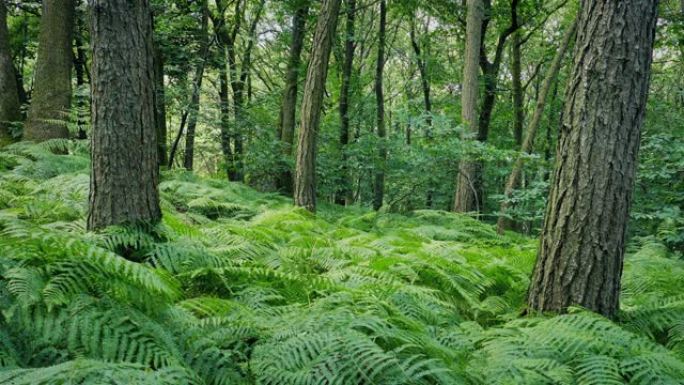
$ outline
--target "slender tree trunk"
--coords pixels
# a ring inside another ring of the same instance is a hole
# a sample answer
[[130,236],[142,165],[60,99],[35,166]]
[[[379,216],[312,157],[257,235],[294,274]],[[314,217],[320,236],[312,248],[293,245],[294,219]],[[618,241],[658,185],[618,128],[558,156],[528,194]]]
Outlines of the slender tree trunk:
[[168,164],[167,149],[167,134],[166,111],[165,98],[164,75],[164,60],[162,51],[157,47],[155,47],[154,55],[155,85],[155,125],[157,137],[157,141],[158,161],[160,166],[164,166]]
[[[285,87],[280,111],[279,138],[283,147],[283,155],[288,158],[292,155],[292,149],[294,138],[299,75],[299,71],[301,63],[301,54],[304,43],[306,20],[308,16],[309,5],[308,0],[301,3],[299,7],[295,11],[292,22],[292,39],[286,73]],[[293,190],[293,186],[292,173],[289,167],[278,176],[276,183],[278,190],[291,197]]]
[[69,134],[66,122],[68,117],[71,100],[72,34],[74,23],[75,4],[74,0],[44,0],[40,26],[39,41],[35,72],[35,86],[33,91],[31,104],[25,126],[24,139],[36,141],[42,141],[55,138],[67,138]]
[[156,222],[162,217],[159,204],[157,148],[155,126],[155,91],[154,50],[152,38],[152,17],[147,0],[90,0],[91,14],[92,76],[91,86],[92,104],[92,167],[90,189],[90,209],[88,217],[88,228],[92,230],[116,224],[142,222]]
[[410,26],[410,35],[411,45],[415,54],[417,67],[418,67],[423,95],[424,107],[426,115],[426,122],[429,130],[432,128],[432,114],[431,95],[430,84],[427,71],[427,58],[423,57],[419,43],[416,37],[415,22],[411,19]]
[[511,67],[512,77],[512,82],[514,117],[514,137],[516,145],[520,146],[522,143],[524,120],[524,98],[521,76],[521,51],[520,32],[516,31],[512,37],[512,63]]
[[[575,34],[577,24],[576,20],[566,32],[553,60],[542,85],[538,96],[535,110],[524,140],[519,151],[523,153],[531,153],[534,147],[534,140],[542,119],[547,98],[551,89],[552,85],[557,77],[562,65],[563,58]],[[518,185],[523,171],[524,159],[519,156],[514,165],[512,171],[507,180],[504,193],[504,200],[501,204],[499,218],[497,222],[497,230],[501,235],[505,230],[510,228],[510,221],[507,220],[506,216],[509,209],[509,201],[513,192]]]
[[572,74],[567,91],[556,160],[555,174],[549,197],[538,257],[531,282],[528,301],[530,311],[564,311],[570,306],[578,305],[610,317],[614,317],[619,307],[620,281],[622,271],[626,228],[636,167],[641,127],[646,109],[658,0],[582,0]]
[[76,96],[77,120],[77,135],[78,139],[86,139],[87,137],[86,129],[87,123],[84,115],[84,111],[87,105],[87,99],[82,93],[86,83],[87,65],[87,59],[84,45],[83,34],[83,15],[79,12],[76,16],[76,28],[74,36],[75,46],[74,65],[76,77],[76,81],[78,92]]
[[378,147],[379,165],[375,171],[373,209],[377,211],[382,207],[384,198],[385,171],[387,155],[386,140],[385,113],[385,104],[383,88],[383,82],[385,58],[386,22],[386,0],[380,0],[380,14],[378,40],[378,51],[376,64],[375,85],[377,124]]
[[231,167],[232,173],[231,180],[238,181],[244,181],[243,148],[243,132],[245,124],[245,90],[251,67],[251,55],[256,38],[256,29],[264,6],[265,0],[261,0],[254,12],[254,18],[251,23],[248,34],[248,42],[242,57],[240,70],[237,69],[237,63],[235,59],[235,34],[233,37],[229,46],[229,68],[231,75],[231,87],[233,91],[233,106],[234,118],[236,129],[233,136],[234,142],[234,146],[233,159]]
[[[467,0],[466,46],[462,96],[461,97],[461,119],[466,128],[466,132],[477,132],[478,122],[477,106],[479,89],[479,70],[480,50],[482,35],[482,24],[484,8],[482,0]],[[467,160],[462,160],[459,165],[457,180],[457,188],[455,193],[453,210],[457,212],[468,212],[478,210],[478,193],[473,184],[473,176],[479,173],[478,163]]]
[[194,79],[193,91],[189,107],[189,117],[185,144],[184,163],[184,168],[189,171],[193,170],[194,162],[194,147],[197,123],[200,107],[200,98],[203,79],[204,75],[205,65],[208,58],[209,50],[208,21],[209,15],[208,4],[207,0],[203,0],[201,4],[202,9],[200,37],[200,60],[196,65]]
[[296,160],[294,202],[298,206],[303,207],[310,211],[315,212],[316,206],[316,172],[315,168],[316,148],[316,137],[319,126],[326,78],[333,37],[336,29],[337,21],[341,0],[323,0],[314,35],[312,48],[303,97],[301,115],[301,123],[298,141]]
[[340,148],[342,156],[341,186],[337,194],[337,204],[351,204],[353,200],[352,190],[346,153],[346,148],[350,141],[350,120],[349,111],[350,89],[353,68],[354,56],[356,48],[355,33],[356,0],[346,0],[346,20],[344,46],[345,50],[342,68],[342,82],[340,92],[339,104],[340,124]]
[[10,129],[11,122],[17,121],[21,120],[20,105],[17,82],[14,68],[10,51],[9,38],[7,26],[7,11],[5,3],[0,0],[0,147],[10,143],[12,139]]

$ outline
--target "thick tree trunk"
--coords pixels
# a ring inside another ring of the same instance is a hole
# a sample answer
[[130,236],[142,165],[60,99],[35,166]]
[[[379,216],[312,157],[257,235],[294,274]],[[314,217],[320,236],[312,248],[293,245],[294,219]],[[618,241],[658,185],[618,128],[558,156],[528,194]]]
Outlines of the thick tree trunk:
[[4,2],[0,2],[0,147],[1,147],[11,142],[10,122],[21,120],[20,105],[17,83],[9,45],[9,37],[7,27],[7,10]]
[[323,0],[314,35],[303,98],[301,114],[301,121],[296,158],[294,204],[310,211],[314,212],[316,208],[316,172],[315,168],[316,148],[316,137],[319,126],[325,85],[332,42],[336,27],[341,0]]
[[618,309],[626,229],[642,125],[648,92],[658,0],[582,0],[572,74],[568,85],[557,153],[554,179],[550,192],[537,263],[534,270],[528,300],[530,311],[564,311],[570,306],[578,305],[610,317],[614,317]]
[[[294,138],[296,119],[296,112],[298,88],[299,72],[301,61],[301,54],[304,43],[306,21],[308,14],[309,5],[307,0],[300,5],[295,11],[292,22],[292,38],[286,72],[285,87],[281,107],[280,116],[279,133],[278,138],[281,142],[284,156],[289,158],[292,154],[292,149]],[[286,195],[291,196],[293,191],[293,186],[292,173],[289,167],[278,176],[276,181],[278,190]]]
[[185,144],[184,163],[184,168],[189,171],[193,170],[194,164],[194,147],[197,123],[200,107],[200,97],[205,68],[205,64],[208,58],[209,48],[208,23],[209,13],[207,0],[203,0],[201,4],[202,9],[200,37],[200,60],[196,65],[194,79],[193,91],[189,107],[189,117]]
[[339,104],[340,124],[340,148],[342,157],[341,186],[337,194],[337,204],[351,204],[353,201],[352,189],[346,153],[346,148],[350,141],[350,119],[349,112],[350,90],[355,50],[356,50],[355,33],[356,0],[346,0],[346,18],[344,48],[344,58],[342,66],[342,82],[340,92]]
[[69,134],[66,122],[68,118],[71,99],[72,35],[74,24],[75,0],[44,0],[40,26],[39,41],[35,73],[35,86],[33,91],[31,104],[24,130],[24,139],[36,141],[42,141],[55,138],[67,138]]
[[90,188],[90,210],[88,218],[88,229],[96,229],[115,224],[158,221],[161,217],[158,189],[158,172],[154,97],[155,91],[152,32],[152,20],[148,0],[90,0],[91,11],[92,79],[91,85],[92,107],[92,168]]
[[166,111],[165,99],[164,78],[164,61],[163,54],[159,48],[155,46],[154,59],[155,81],[155,124],[157,139],[158,162],[160,166],[166,166],[168,162],[167,151],[167,134]]
[[[577,24],[576,20],[566,32],[553,60],[542,85],[538,96],[535,110],[524,140],[519,151],[523,153],[531,153],[533,149],[535,137],[542,120],[544,109],[546,105],[546,101],[552,86],[559,73],[562,64],[563,58],[575,34]],[[513,192],[520,182],[524,163],[524,159],[519,156],[514,165],[512,171],[507,180],[504,193],[504,200],[501,205],[499,218],[497,222],[497,231],[501,234],[510,227],[511,222],[505,217],[510,205],[508,202]]]
[[[461,121],[466,128],[465,132],[477,132],[478,124],[478,115],[477,108],[479,88],[479,70],[480,50],[482,35],[482,26],[484,7],[482,0],[467,0],[466,46],[462,93],[461,98]],[[467,212],[479,210],[478,201],[478,193],[473,183],[473,179],[479,172],[478,163],[467,160],[462,160],[459,165],[456,190],[453,209],[456,212]]]
[[375,171],[373,208],[377,211],[382,207],[384,198],[385,172],[387,153],[386,143],[385,110],[385,104],[383,88],[383,76],[385,60],[386,20],[386,0],[380,0],[380,14],[378,40],[378,51],[376,63],[375,85],[377,134],[378,138],[378,154],[379,164]]

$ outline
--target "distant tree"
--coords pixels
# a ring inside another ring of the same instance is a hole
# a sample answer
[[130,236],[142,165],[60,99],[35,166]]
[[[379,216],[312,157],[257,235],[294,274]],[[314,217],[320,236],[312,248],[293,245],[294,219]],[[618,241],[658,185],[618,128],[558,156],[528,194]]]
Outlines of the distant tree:
[[11,141],[10,123],[21,119],[19,95],[14,68],[10,51],[9,38],[7,27],[7,9],[4,1],[0,1],[0,148]]
[[161,217],[159,202],[157,148],[155,126],[155,89],[154,50],[152,38],[152,18],[148,0],[89,0],[91,9],[92,81],[91,85],[92,107],[92,166],[88,229],[97,229],[115,224],[158,221]]
[[319,127],[325,85],[332,42],[336,28],[341,0],[323,0],[314,35],[301,109],[301,120],[296,159],[295,180],[294,203],[311,211],[316,211],[316,171],[315,167],[316,151],[316,138]]
[[24,132],[24,139],[38,141],[56,138],[66,138],[69,134],[66,123],[71,102],[72,86],[71,70],[73,62],[72,49],[72,35],[74,27],[75,0],[44,0],[40,26],[35,74],[35,84]]
[[[482,25],[484,14],[484,6],[482,0],[467,0],[466,43],[463,76],[463,90],[461,96],[461,119],[466,128],[465,133],[477,132],[478,119],[479,70],[480,50],[482,37]],[[480,172],[478,163],[468,160],[462,160],[459,165],[453,210],[457,212],[468,212],[478,209],[478,190],[475,184],[474,180]]]
[[210,44],[208,30],[208,24],[209,12],[207,0],[201,0],[201,18],[199,58],[195,68],[194,77],[194,81],[190,104],[188,108],[189,112],[184,158],[184,167],[188,170],[193,170],[194,160],[194,147],[197,123],[200,105],[200,96],[206,64],[209,54],[209,48]]
[[376,107],[376,127],[378,139],[378,156],[380,163],[375,171],[374,184],[374,193],[373,206],[374,210],[378,210],[382,207],[384,198],[385,178],[385,166],[387,155],[387,150],[385,140],[386,136],[385,117],[385,101],[383,89],[383,81],[385,61],[386,29],[386,0],[380,0],[380,14],[378,40],[378,47],[376,63],[375,85]]
[[[564,56],[574,36],[577,26],[575,21],[566,32],[562,42],[558,48],[541,87],[537,100],[535,110],[524,140],[521,145],[520,151],[523,153],[529,153],[533,150],[535,137],[541,122],[548,97],[551,92],[552,85],[556,79],[560,70]],[[497,222],[497,231],[501,234],[511,227],[511,222],[507,217],[509,209],[509,205],[508,201],[512,196],[514,190],[519,185],[522,174],[524,162],[524,157],[519,157],[516,161],[505,185],[504,200],[500,208],[500,216]]]
[[[295,9],[292,21],[291,39],[285,78],[285,87],[283,93],[279,118],[279,127],[278,137],[283,147],[283,154],[287,157],[291,156],[295,130],[297,98],[299,79],[299,70],[301,62],[301,54],[304,44],[304,40],[306,29],[306,20],[308,15],[309,5],[309,0],[299,0]],[[276,181],[278,190],[288,195],[292,195],[293,189],[292,173],[288,167],[278,177]]]
[[350,110],[351,83],[355,53],[357,44],[355,40],[355,24],[357,9],[356,0],[345,0],[346,16],[344,39],[344,57],[342,65],[342,82],[340,88],[340,93],[338,107],[340,118],[340,143],[342,159],[341,181],[336,198],[338,204],[352,204],[353,198],[346,150],[351,138],[349,108]]
[[572,72],[566,94],[554,175],[541,237],[541,244],[529,291],[528,303],[530,312],[564,311],[570,306],[581,306],[610,317],[615,316],[618,310],[626,231],[642,125],[648,93],[658,0],[582,0],[581,5]]

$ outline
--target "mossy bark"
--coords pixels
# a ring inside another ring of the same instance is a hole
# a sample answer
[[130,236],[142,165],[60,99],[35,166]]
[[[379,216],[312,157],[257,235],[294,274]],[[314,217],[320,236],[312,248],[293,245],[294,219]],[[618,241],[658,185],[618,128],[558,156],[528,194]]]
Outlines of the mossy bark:
[[10,51],[8,30],[7,29],[7,9],[4,2],[0,2],[0,147],[1,147],[11,142],[10,128],[12,123],[21,119],[19,95],[15,72]]
[[301,121],[296,158],[295,181],[294,201],[295,205],[305,208],[310,211],[316,211],[316,172],[315,168],[316,156],[316,139],[320,121],[325,85],[332,42],[336,27],[341,0],[323,0],[314,35],[301,109]]
[[67,138],[69,134],[67,125],[72,93],[71,80],[71,70],[73,62],[72,43],[72,37],[74,26],[75,0],[43,0],[43,6],[40,27],[33,93],[24,132],[24,140],[41,141],[57,138]]

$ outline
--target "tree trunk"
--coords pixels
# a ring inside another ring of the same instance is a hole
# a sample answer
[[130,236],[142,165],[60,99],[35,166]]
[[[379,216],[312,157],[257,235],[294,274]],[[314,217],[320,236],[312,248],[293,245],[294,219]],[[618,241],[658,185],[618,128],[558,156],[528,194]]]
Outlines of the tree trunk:
[[[577,24],[576,20],[566,32],[562,42],[557,51],[542,85],[534,113],[526,134],[525,139],[520,148],[520,152],[525,153],[531,153],[534,147],[534,140],[542,119],[547,98],[555,79],[556,79],[560,70],[564,56],[575,34]],[[497,222],[497,230],[501,235],[505,230],[510,228],[510,221],[505,218],[510,205],[508,201],[511,197],[513,192],[518,185],[522,174],[524,159],[519,156],[514,165],[512,171],[507,180],[504,193],[504,200],[501,205],[499,218]]]
[[341,186],[337,194],[337,204],[351,204],[353,200],[352,190],[346,153],[346,148],[350,141],[350,120],[349,111],[350,89],[353,68],[354,56],[356,48],[355,33],[356,0],[346,0],[347,11],[344,46],[345,50],[344,59],[342,66],[342,82],[340,92],[339,104],[340,124],[340,148],[342,156]]
[[69,134],[67,123],[71,99],[72,35],[74,24],[75,5],[74,0],[44,0],[40,26],[39,41],[35,72],[35,86],[24,132],[24,139],[36,141],[42,141],[55,138],[67,138]]
[[166,166],[168,162],[167,155],[167,134],[166,111],[165,100],[164,77],[164,60],[162,51],[157,47],[155,47],[154,55],[155,85],[155,125],[157,140],[158,161],[160,166]]
[[87,123],[84,115],[87,104],[87,99],[83,94],[86,82],[87,72],[87,60],[84,43],[83,34],[83,18],[86,16],[78,12],[76,16],[76,28],[74,36],[75,46],[74,65],[76,77],[77,91],[76,97],[77,131],[77,139],[87,139],[87,135],[86,131]]
[[384,198],[385,171],[387,155],[386,140],[385,113],[383,86],[383,76],[385,60],[386,20],[386,0],[380,0],[380,14],[378,40],[378,51],[376,64],[375,85],[377,124],[378,148],[379,164],[375,172],[373,208],[377,211],[382,207]]
[[[251,54],[256,38],[256,29],[264,6],[265,0],[261,0],[258,5],[249,29],[248,36],[248,42],[242,57],[240,70],[238,71],[237,64],[235,57],[235,41],[237,29],[234,29],[232,38],[228,48],[229,68],[231,76],[231,87],[233,91],[233,106],[234,118],[236,129],[233,136],[234,142],[233,160],[232,160],[230,180],[237,181],[244,181],[243,148],[243,137],[242,133],[245,125],[244,119],[245,114],[244,110],[245,90],[251,67]],[[236,13],[239,2],[236,6]]]
[[10,51],[9,38],[7,26],[7,10],[4,2],[0,2],[0,147],[10,143],[12,139],[10,129],[11,122],[17,121],[21,120],[20,105],[17,82],[14,68]]
[[[482,35],[482,26],[484,7],[482,0],[467,0],[466,46],[462,93],[461,100],[461,121],[466,128],[465,132],[477,132],[478,122],[477,106],[479,89],[479,70],[480,50]],[[457,180],[457,188],[455,193],[453,211],[458,212],[468,212],[478,210],[478,194],[473,185],[472,178],[479,172],[478,163],[467,160],[462,160],[459,165]]]
[[514,138],[516,145],[520,146],[522,144],[522,140],[524,121],[524,98],[521,77],[521,51],[520,32],[516,31],[512,37],[512,66],[511,64],[512,80],[513,106],[514,112]]
[[92,167],[90,189],[90,210],[88,218],[88,228],[92,230],[123,223],[156,222],[161,218],[158,189],[158,171],[154,99],[155,91],[152,17],[147,0],[89,0],[91,10],[92,80],[91,84],[92,106]]
[[194,77],[194,82],[193,91],[189,107],[189,119],[185,144],[184,163],[184,168],[189,171],[193,170],[194,162],[194,146],[197,122],[200,106],[200,97],[205,68],[205,64],[208,58],[209,48],[208,23],[209,12],[207,0],[203,0],[201,4],[202,9],[200,39],[200,60],[196,65]]
[[332,42],[336,27],[341,0],[323,0],[314,35],[312,48],[303,97],[301,115],[301,121],[296,158],[294,204],[310,211],[315,212],[316,206],[316,172],[315,168],[316,148],[316,137],[319,126],[327,71]]
[[[309,7],[308,0],[300,4],[301,5],[295,11],[292,22],[292,38],[286,72],[285,87],[282,102],[280,114],[279,134],[278,138],[281,142],[283,150],[283,155],[288,158],[292,155],[292,147],[294,138],[299,74],[299,70],[301,62],[301,53],[303,48],[306,29],[305,28]],[[289,167],[278,176],[276,183],[278,190],[291,197],[293,190],[293,185],[292,174]]]
[[412,47],[416,58],[416,62],[419,72],[421,84],[421,88],[423,93],[424,107],[426,115],[426,121],[429,131],[432,126],[432,118],[431,93],[429,80],[427,70],[427,58],[423,57],[420,46],[416,38],[415,23],[412,19],[410,25],[410,38]]
[[626,228],[635,173],[641,128],[646,109],[658,0],[626,0],[620,1],[582,0],[572,73],[567,91],[556,160],[555,173],[549,197],[539,252],[530,287],[528,301],[530,311],[564,311],[570,306],[581,306],[612,318],[618,310]]

